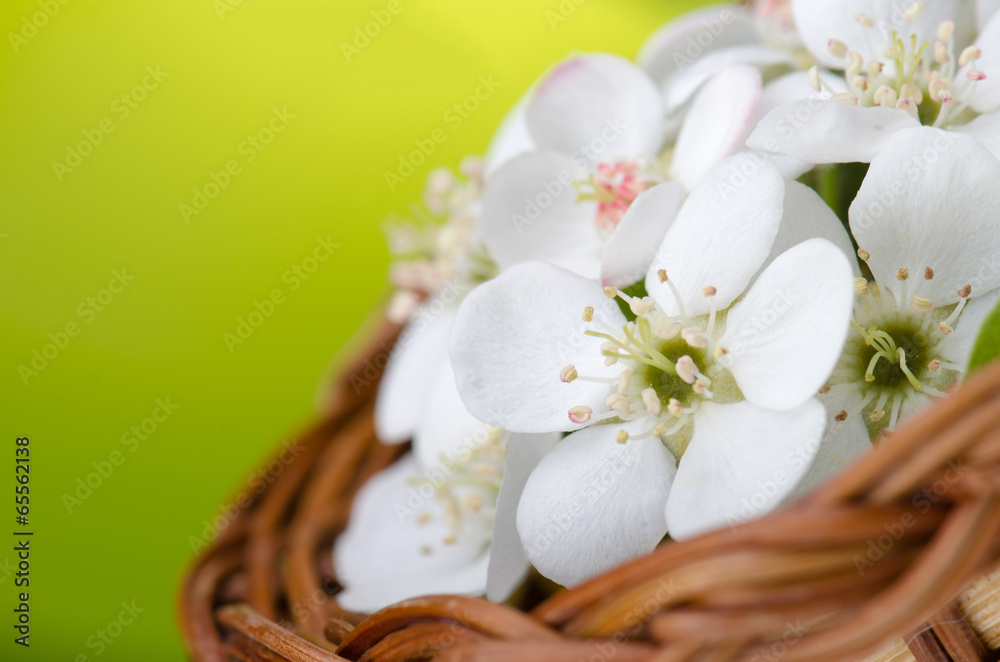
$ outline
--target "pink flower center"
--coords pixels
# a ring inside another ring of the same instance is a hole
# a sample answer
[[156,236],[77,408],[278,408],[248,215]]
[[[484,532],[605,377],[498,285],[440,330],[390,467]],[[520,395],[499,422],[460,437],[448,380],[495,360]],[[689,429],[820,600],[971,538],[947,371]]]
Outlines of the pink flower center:
[[609,231],[615,228],[638,195],[652,186],[653,182],[644,174],[639,164],[632,161],[621,161],[614,163],[602,163],[598,165],[595,173],[591,175],[590,180],[578,186],[580,200],[593,200],[598,204],[595,221],[600,229]]

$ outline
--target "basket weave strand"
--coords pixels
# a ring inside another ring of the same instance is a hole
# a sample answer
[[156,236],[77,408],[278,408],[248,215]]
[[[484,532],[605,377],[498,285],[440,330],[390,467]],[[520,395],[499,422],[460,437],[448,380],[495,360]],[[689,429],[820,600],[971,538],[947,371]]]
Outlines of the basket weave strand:
[[[782,660],[786,662],[860,660],[888,646],[890,650],[870,659],[936,661],[997,659],[984,643],[1000,641],[995,619],[963,614],[953,601],[974,578],[994,570],[1000,559],[1000,364],[981,372],[948,397],[913,418],[842,475],[794,505],[758,520],[666,546],[571,590],[559,591],[527,612],[475,598],[432,596],[405,601],[367,617],[340,609],[329,549],[349,517],[351,499],[366,479],[395,460],[404,449],[379,445],[374,437],[372,404],[377,383],[357,376],[384,362],[398,327],[383,325],[356,362],[343,372],[327,415],[299,438],[300,455],[259,495],[242,495],[250,502],[187,573],[180,597],[180,621],[191,655],[198,662],[236,660],[283,660],[287,662],[354,660],[385,662],[433,658],[444,661],[515,662],[601,660],[664,662]],[[977,584],[976,598],[963,601],[972,609],[992,609],[1000,600],[1000,581],[985,579]],[[974,630],[968,621],[991,624]]]

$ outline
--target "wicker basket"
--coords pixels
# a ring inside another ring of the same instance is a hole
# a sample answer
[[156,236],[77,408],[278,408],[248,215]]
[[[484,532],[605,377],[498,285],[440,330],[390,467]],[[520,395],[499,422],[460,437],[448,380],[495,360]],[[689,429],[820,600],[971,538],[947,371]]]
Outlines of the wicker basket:
[[349,660],[386,662],[430,658],[500,662],[604,660],[661,662],[745,660],[824,661],[861,660],[992,660],[1000,643],[1000,574],[989,576],[1000,560],[1000,365],[980,373],[953,394],[909,422],[839,478],[793,506],[748,524],[669,545],[574,589],[550,595],[540,581],[529,587],[523,602],[530,611],[457,596],[424,597],[397,604],[366,618],[338,607],[330,549],[349,514],[352,496],[368,477],[394,461],[404,449],[379,445],[373,431],[374,366],[382,366],[399,328],[382,324],[360,359],[343,373],[327,416],[300,437],[302,452],[261,495],[237,495],[246,507],[190,569],[181,590],[179,617],[191,656],[198,662],[237,660],[311,662]]

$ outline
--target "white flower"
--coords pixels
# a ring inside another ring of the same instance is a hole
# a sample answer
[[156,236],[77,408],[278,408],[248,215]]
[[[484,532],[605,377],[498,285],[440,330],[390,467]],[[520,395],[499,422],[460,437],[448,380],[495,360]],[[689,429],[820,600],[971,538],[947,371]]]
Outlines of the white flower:
[[[489,531],[480,526],[457,535],[447,520],[444,503],[438,500],[430,483],[421,480],[419,467],[412,456],[408,455],[395,464],[374,476],[362,487],[355,499],[347,529],[338,537],[334,549],[334,568],[344,590],[337,595],[338,602],[346,609],[362,612],[371,612],[397,601],[429,593],[454,593],[475,595],[484,593],[489,559]],[[475,523],[486,518],[469,518]]]
[[[665,111],[660,91],[639,67],[615,55],[594,54],[575,57],[557,66],[538,86],[523,109],[523,123],[531,148],[510,159],[492,174],[484,191],[482,233],[488,251],[502,269],[527,260],[541,260],[562,266],[590,278],[602,277],[606,283],[625,286],[638,279],[646,266],[621,262],[638,232],[647,245],[658,243],[685,195],[707,172],[744,141],[761,90],[760,73],[748,66],[729,67],[704,84],[693,100],[671,150],[661,154],[667,136]],[[634,209],[646,197],[645,206],[657,211],[636,219]],[[623,283],[623,273],[632,279]]]
[[[547,263],[521,263],[473,291],[463,302],[453,328],[451,350],[459,391],[470,412],[481,420],[519,433],[575,430],[532,472],[519,507],[517,525],[529,559],[542,574],[568,586],[653,548],[669,530],[676,539],[764,513],[778,504],[807,472],[823,433],[825,413],[813,396],[829,375],[843,347],[852,298],[850,265],[841,249],[820,238],[797,243],[803,235],[844,235],[835,216],[811,191],[791,181],[786,185],[772,163],[745,155],[731,158],[713,170],[689,196],[665,236],[645,278],[650,297],[634,298]],[[629,323],[608,292],[630,305],[635,321]],[[743,172],[739,187],[729,185],[733,173]]]
[[683,108],[702,85],[714,75],[733,65],[750,65],[761,70],[795,66],[801,58],[801,48],[786,22],[778,34],[770,20],[776,18],[781,22],[782,2],[770,2],[752,10],[736,4],[718,4],[688,12],[665,24],[650,36],[640,50],[638,61],[664,92],[666,111],[672,114]]
[[[516,508],[526,477],[545,452],[553,447],[559,435],[512,435],[493,430],[485,441],[427,469],[411,453],[370,479],[357,493],[347,527],[334,546],[334,568],[344,590],[336,595],[341,606],[352,611],[371,612],[398,601],[429,594],[453,593],[476,596],[484,594],[496,602],[506,599],[523,580],[529,569],[515,527]],[[500,482],[507,470],[514,478]]]
[[393,260],[390,270],[390,281],[397,289],[388,307],[388,317],[395,322],[403,322],[413,313],[422,298],[437,293],[446,288],[463,292],[495,274],[496,267],[484,250],[479,233],[478,221],[483,181],[483,164],[481,158],[465,157],[460,167],[463,180],[447,169],[439,168],[429,174],[424,193],[424,207],[414,205],[411,209],[412,217],[407,219],[391,217],[386,221],[386,231]]
[[[976,134],[984,143],[996,145],[996,127],[1000,119],[1000,15],[993,15],[976,38],[977,46],[966,46],[975,29],[967,5],[959,0],[938,0],[934,2],[849,0],[791,0],[795,19],[808,50],[824,65],[843,71],[843,81],[835,87],[814,68],[812,74],[814,88],[824,87],[833,95],[829,100],[801,99],[782,104],[763,117],[747,142],[750,147],[818,163],[869,162],[895,132],[925,124]],[[977,124],[968,120],[983,112]]]
[[481,428],[481,424],[467,413],[456,393],[447,352],[447,340],[451,322],[461,298],[477,284],[495,275],[497,268],[485,250],[480,235],[480,214],[483,164],[479,158],[467,157],[461,166],[464,181],[443,168],[430,173],[424,195],[425,211],[415,207],[410,221],[392,220],[387,230],[394,259],[389,278],[398,289],[388,307],[387,315],[393,322],[408,322],[389,355],[376,402],[375,420],[377,437],[385,443],[401,443],[412,438],[419,458],[429,466],[441,452],[449,452]]
[[[650,37],[640,51],[639,62],[663,91],[670,125],[678,124],[688,113],[689,102],[712,77],[732,66],[752,67],[758,71],[765,83],[749,125],[754,126],[773,109],[786,103],[802,99],[825,99],[846,89],[841,81],[827,71],[817,73],[824,86],[815,91],[805,70],[812,64],[812,58],[805,50],[795,29],[789,0],[766,0],[753,3],[753,8],[730,4],[715,5],[689,12],[665,24]],[[813,163],[775,153],[774,161],[785,176],[794,179],[811,169]]]
[[1000,206],[1000,161],[970,137],[925,127],[898,132],[874,159],[850,211],[850,226],[874,281],[858,280],[853,329],[842,360],[821,397],[840,424],[831,430],[842,438],[868,441],[884,429],[892,430],[900,418],[938,397],[961,378],[980,324],[1000,295],[1000,229],[997,224],[997,210]]

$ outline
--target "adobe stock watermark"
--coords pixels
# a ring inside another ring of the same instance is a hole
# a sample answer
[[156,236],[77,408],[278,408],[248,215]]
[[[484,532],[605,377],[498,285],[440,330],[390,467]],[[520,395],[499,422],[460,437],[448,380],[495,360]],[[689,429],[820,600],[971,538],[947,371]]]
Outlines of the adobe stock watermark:
[[554,543],[560,539],[566,531],[579,528],[582,515],[589,511],[596,502],[604,497],[610,488],[624,475],[634,468],[637,459],[631,454],[620,454],[608,462],[606,470],[594,480],[588,483],[580,498],[571,510],[553,512],[541,530],[535,532],[530,545],[525,544],[525,550],[528,558],[536,558],[544,555]]
[[782,465],[769,476],[758,481],[752,494],[741,499],[738,510],[727,514],[727,523],[734,534],[739,526],[757,518],[773,509],[789,491],[795,488],[796,481],[793,477],[803,475],[816,455],[822,442],[822,434],[802,441],[786,454]]
[[72,0],[39,0],[37,4],[38,10],[21,16],[21,25],[17,32],[8,32],[8,40],[15,54],[16,54],[45,28],[54,17],[60,13],[62,6],[68,5]]
[[[105,625],[97,630],[85,640],[85,644],[95,658],[104,654],[110,647],[116,643],[128,628],[145,612],[146,608],[137,605],[137,600],[126,601],[121,602],[119,613]],[[82,653],[74,656],[74,662],[88,662],[92,659],[89,654]]]
[[12,563],[9,557],[5,557],[1,563],[0,561],[0,584],[2,584],[15,575],[17,571],[16,564]]
[[74,319],[69,321],[59,329],[46,335],[48,342],[31,350],[31,359],[18,365],[17,371],[25,387],[62,354],[74,338],[78,337],[82,332],[84,325],[92,323],[129,285],[136,278],[124,268],[112,270],[108,285],[82,301],[76,308],[76,315],[82,319],[82,323]]
[[196,554],[210,546],[232,523],[236,521],[242,512],[253,505],[253,497],[262,494],[295,460],[304,450],[296,439],[282,443],[281,451],[267,466],[257,470],[247,479],[247,490],[241,492],[234,502],[219,505],[219,513],[211,520],[202,520],[203,527],[200,536],[191,535],[188,539],[192,552]]
[[852,205],[851,212],[852,226],[856,231],[868,229],[894,207],[897,200],[912,194],[912,188],[907,186],[907,182],[914,183],[922,179],[927,171],[945,154],[952,148],[956,140],[956,135],[946,131],[939,131],[935,141],[918,154],[902,162],[897,169],[898,174],[889,185],[880,187],[874,194],[874,198],[862,208]]
[[720,11],[716,14],[704,18],[700,21],[701,29],[689,35],[682,45],[677,45],[671,53],[671,58],[678,71],[683,71],[706,52],[724,32],[726,27],[734,23],[736,19],[736,13],[731,9],[727,8]]
[[227,15],[235,11],[238,7],[242,5],[244,0],[213,0],[212,6],[216,14],[220,21],[224,21]]
[[192,217],[200,215],[232,182],[234,178],[243,173],[243,166],[252,162],[272,144],[278,134],[282,133],[296,116],[288,111],[287,106],[281,109],[273,108],[271,116],[265,125],[255,133],[247,136],[236,148],[237,154],[243,157],[242,164],[239,159],[230,159],[220,171],[210,170],[208,174],[208,180],[201,186],[193,188],[190,204],[180,202],[179,211],[185,224],[190,224]]
[[402,12],[403,8],[401,0],[389,0],[384,8],[376,9],[370,11],[371,20],[361,25],[355,27],[352,42],[341,41],[340,48],[345,59],[349,63],[371,44],[373,40],[379,37],[382,33],[393,21],[395,17]]
[[796,304],[796,298],[783,289],[780,288],[767,293],[768,301],[764,309],[752,317],[744,321],[743,325],[733,333],[726,333],[731,339],[726,347],[728,354],[719,361],[725,361],[742,352],[745,346],[753,343],[775,326]]
[[328,577],[324,577],[320,585],[310,593],[300,598],[287,608],[287,612],[291,615],[293,620],[283,619],[277,623],[282,627],[289,630],[294,629],[296,623],[309,623],[317,613],[326,615],[325,609],[330,597],[339,587],[338,583]]
[[281,280],[289,288],[275,288],[262,300],[253,299],[253,309],[244,316],[237,317],[233,332],[225,331],[221,337],[232,355],[237,347],[245,343],[266,320],[271,318],[277,309],[287,301],[287,294],[298,290],[340,246],[340,244],[333,242],[328,234],[326,238],[318,237],[310,254],[298,261],[282,273]]
[[[477,449],[487,443],[496,432],[496,428],[485,423],[480,423],[473,431],[454,443],[442,456],[443,460],[439,466],[433,469],[424,470],[415,486],[409,488],[405,503],[396,502],[393,510],[401,524],[406,522],[409,518],[417,516],[420,510],[446,486],[455,474],[468,464],[473,457]],[[495,413],[491,412],[487,418],[495,418]]]
[[510,215],[511,222],[519,234],[540,218],[543,212],[547,210],[566,192],[572,192],[575,197],[576,191],[573,185],[574,178],[599,162],[601,157],[618,138],[628,129],[628,125],[620,115],[606,120],[599,134],[570,154],[571,166],[560,171],[557,176],[542,183],[539,190],[533,196],[529,195],[524,198],[524,205],[520,213],[515,212]]
[[793,622],[787,621],[781,637],[772,641],[768,644],[751,658],[750,662],[776,662],[786,655],[792,646],[799,642],[810,630],[810,626],[798,621]]
[[478,83],[471,93],[449,107],[442,115],[442,121],[447,127],[436,127],[425,136],[414,140],[415,149],[406,154],[399,154],[395,170],[384,170],[384,177],[391,193],[394,192],[399,185],[403,183],[436,152],[437,148],[448,140],[449,136],[446,128],[453,132],[458,131],[469,118],[480,108],[481,104],[489,99],[502,84],[494,80],[492,75],[478,77]]
[[57,181],[61,183],[70,174],[103,143],[106,137],[115,131],[118,125],[115,123],[116,117],[119,122],[126,120],[169,75],[161,69],[160,65],[146,67],[145,74],[140,82],[114,100],[110,105],[110,114],[101,119],[94,127],[81,130],[83,139],[66,146],[64,160],[53,160],[52,165]]
[[555,9],[546,9],[545,16],[551,31],[555,31],[559,25],[566,22],[570,17],[574,15],[579,8],[585,4],[587,0],[562,0]]
[[863,576],[865,572],[888,554],[892,549],[918,521],[913,511],[919,512],[922,516],[926,514],[947,495],[952,486],[956,484],[969,469],[959,460],[948,461],[946,470],[933,484],[914,494],[911,500],[911,509],[903,513],[895,522],[888,522],[883,525],[885,532],[876,538],[869,538],[865,555],[857,554],[852,559],[859,575]]
[[127,460],[130,455],[134,453],[157,432],[161,425],[167,421],[180,408],[169,397],[155,399],[154,406],[149,415],[120,434],[120,444],[125,447],[128,453],[116,449],[111,451],[105,458],[91,462],[90,466],[93,470],[83,476],[77,478],[71,491],[62,493],[61,500],[69,516],[104,485],[111,477]]
[[[716,181],[716,190],[723,201],[746,186],[754,175],[758,173],[763,166],[771,161],[771,156],[763,151],[751,151],[743,152],[747,158],[740,159],[738,163],[730,164],[728,177]],[[774,141],[769,141],[765,148],[766,149],[775,147]]]

